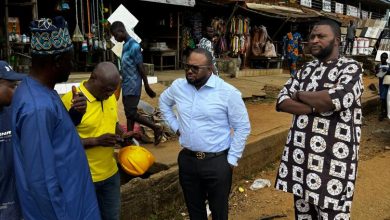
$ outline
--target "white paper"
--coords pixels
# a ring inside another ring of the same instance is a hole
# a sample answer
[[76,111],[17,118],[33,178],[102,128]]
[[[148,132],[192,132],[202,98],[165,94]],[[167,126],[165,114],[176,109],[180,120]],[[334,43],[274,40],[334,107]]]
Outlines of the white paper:
[[121,21],[123,22],[125,26],[127,26],[131,29],[133,29],[137,24],[138,23],[138,19],[131,14],[130,11],[128,11],[126,7],[125,7],[121,4],[110,16],[107,20],[112,24],[113,22],[117,21]]
[[335,12],[341,14],[345,13],[343,11],[343,4],[341,3],[337,3],[336,1],[335,6]]
[[[376,56],[375,61],[380,61],[380,58],[381,54],[385,52],[389,55],[390,55],[390,51],[378,50]],[[390,62],[389,58],[387,61],[388,62]]]
[[111,24],[116,21],[121,21],[124,25],[126,29],[126,30],[131,37],[139,43],[142,41],[140,37],[133,31],[134,27],[137,25],[138,21],[138,20],[135,16],[131,14],[129,10],[121,4],[111,15],[108,19],[108,20],[110,23]]
[[310,0],[301,0],[300,3],[300,4],[304,6],[309,7],[311,8],[312,6],[312,1]]
[[353,16],[356,17],[360,17],[358,12],[358,8],[350,5],[347,5],[347,15]]
[[368,19],[368,12],[363,10],[361,11],[362,19]]
[[327,12],[331,12],[331,1],[329,0],[323,0],[322,3],[322,10]]
[[111,49],[114,54],[118,57],[121,58],[123,47],[124,42],[117,42],[112,49]]
[[59,83],[61,84],[56,84],[54,88],[57,92],[58,94],[62,95],[70,91],[71,91],[73,85],[74,86],[79,87],[80,83]]

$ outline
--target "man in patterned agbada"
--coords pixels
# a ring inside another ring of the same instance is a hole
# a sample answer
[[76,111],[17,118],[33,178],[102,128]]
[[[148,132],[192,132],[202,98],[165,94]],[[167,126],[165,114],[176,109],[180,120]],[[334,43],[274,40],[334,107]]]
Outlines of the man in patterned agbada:
[[354,60],[339,56],[340,34],[340,26],[332,20],[321,20],[315,24],[311,32],[309,42],[311,54],[318,59],[304,64],[294,77],[289,79],[279,94],[276,107],[277,110],[293,114],[293,121],[287,139],[275,184],[276,188],[283,191],[293,193],[294,197],[295,219],[349,219],[355,186],[362,119],[361,98],[363,90],[362,69],[359,63]]

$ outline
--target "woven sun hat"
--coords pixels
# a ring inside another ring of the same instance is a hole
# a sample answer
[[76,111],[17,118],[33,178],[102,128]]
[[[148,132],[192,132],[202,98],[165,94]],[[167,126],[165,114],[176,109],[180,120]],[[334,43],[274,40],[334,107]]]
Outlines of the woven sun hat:
[[36,20],[32,21],[30,25],[31,35],[31,53],[37,55],[49,55],[62,53],[71,50],[73,47],[72,41],[69,32],[67,23],[63,17],[58,16],[53,19],[47,18],[43,18]]

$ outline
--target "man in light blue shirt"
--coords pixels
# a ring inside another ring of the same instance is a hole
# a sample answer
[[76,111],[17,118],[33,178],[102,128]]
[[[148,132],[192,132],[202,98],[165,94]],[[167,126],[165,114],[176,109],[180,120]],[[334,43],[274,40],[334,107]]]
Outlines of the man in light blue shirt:
[[[228,201],[232,180],[232,171],[238,160],[242,155],[247,137],[250,132],[250,123],[245,105],[238,90],[218,77],[212,74],[212,56],[208,51],[202,48],[197,48],[191,52],[185,65],[186,79],[178,79],[160,95],[160,108],[165,119],[173,130],[178,134],[180,143],[184,149],[178,155],[179,177],[189,214],[191,219],[207,219],[205,201],[208,200],[212,214],[212,219],[228,219]],[[178,117],[174,113],[172,108],[176,104]]]

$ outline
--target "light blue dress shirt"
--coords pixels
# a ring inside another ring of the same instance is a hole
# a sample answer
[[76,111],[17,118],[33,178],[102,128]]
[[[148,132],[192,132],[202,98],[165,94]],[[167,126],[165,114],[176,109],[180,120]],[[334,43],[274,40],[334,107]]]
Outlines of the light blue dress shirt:
[[[173,82],[172,85],[161,94],[159,104],[165,120],[175,132],[179,130],[180,134],[179,141],[182,146],[192,151],[213,152],[219,152],[228,149],[228,163],[237,167],[237,161],[242,155],[245,145],[247,137],[250,132],[250,124],[249,119],[245,105],[238,90],[215,75],[211,75],[206,84],[198,90],[184,79],[178,79]],[[178,116],[177,117],[172,109],[176,104]],[[234,132],[230,132],[232,128]]]

